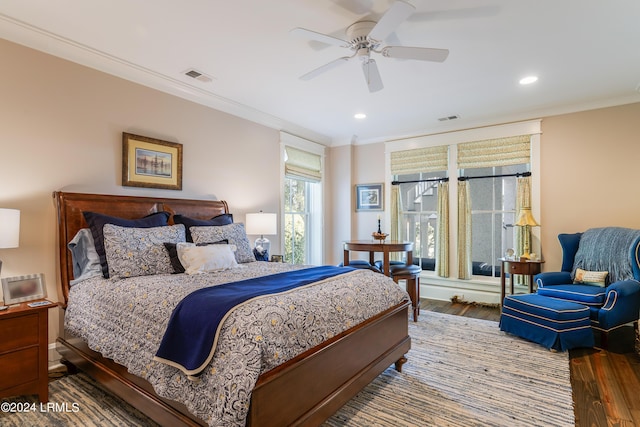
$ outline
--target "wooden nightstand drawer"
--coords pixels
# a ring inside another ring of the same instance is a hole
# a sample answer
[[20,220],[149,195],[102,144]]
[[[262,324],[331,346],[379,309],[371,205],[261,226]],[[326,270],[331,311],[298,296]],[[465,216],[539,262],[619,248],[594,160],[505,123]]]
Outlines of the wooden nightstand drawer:
[[38,327],[39,315],[36,313],[4,319],[0,323],[0,353],[15,349],[38,344],[38,335],[33,331],[38,331]]
[[39,376],[38,367],[38,363],[39,351],[38,347],[33,347],[22,350],[11,352],[0,356],[0,365],[3,369],[3,373],[0,377],[0,390],[37,380]]

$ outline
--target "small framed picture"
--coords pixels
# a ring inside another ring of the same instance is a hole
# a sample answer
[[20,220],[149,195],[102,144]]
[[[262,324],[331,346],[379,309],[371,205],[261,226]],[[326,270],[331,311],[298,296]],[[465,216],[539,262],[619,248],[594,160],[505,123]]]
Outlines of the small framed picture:
[[45,298],[47,294],[43,273],[35,274],[5,278],[1,278],[4,304],[7,305]]
[[383,183],[377,184],[368,184],[356,185],[356,211],[379,211],[383,210],[383,201],[384,197],[383,192]]

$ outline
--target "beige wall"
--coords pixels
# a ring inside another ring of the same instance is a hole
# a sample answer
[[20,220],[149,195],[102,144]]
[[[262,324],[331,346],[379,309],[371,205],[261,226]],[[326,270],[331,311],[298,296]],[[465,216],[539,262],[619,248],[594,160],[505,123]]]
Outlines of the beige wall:
[[[279,212],[280,195],[279,180],[279,132],[233,116],[5,41],[0,39],[1,76],[0,83],[0,143],[2,148],[0,174],[0,207],[21,209],[20,248],[0,250],[3,277],[44,272],[50,299],[57,300],[55,212],[51,193],[55,190],[187,198],[215,198],[227,200],[237,221],[244,221],[245,213],[261,209],[268,212]],[[124,131],[183,144],[184,160],[183,191],[138,189],[120,186],[122,137]],[[51,312],[50,340],[54,341],[58,332],[58,308]],[[273,239],[272,252],[280,253],[280,242]]]
[[640,103],[544,118],[542,122],[541,153],[541,241],[546,271],[556,271],[560,269],[562,252],[557,239],[558,233],[570,233],[582,231],[592,227],[613,226],[640,228],[640,200],[634,186],[640,158]]

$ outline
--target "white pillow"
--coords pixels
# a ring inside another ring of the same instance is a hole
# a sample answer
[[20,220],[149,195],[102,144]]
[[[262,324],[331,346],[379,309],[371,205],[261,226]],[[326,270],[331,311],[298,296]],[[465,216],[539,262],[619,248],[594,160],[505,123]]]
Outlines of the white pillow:
[[176,245],[178,257],[185,270],[185,274],[194,274],[217,271],[239,267],[231,246],[227,244],[215,244],[203,246],[197,246],[192,243],[183,243],[181,242]]

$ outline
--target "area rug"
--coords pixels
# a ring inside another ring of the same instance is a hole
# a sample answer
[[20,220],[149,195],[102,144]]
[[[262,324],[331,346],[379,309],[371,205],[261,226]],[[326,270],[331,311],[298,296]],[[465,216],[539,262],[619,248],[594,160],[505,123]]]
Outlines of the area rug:
[[[553,353],[537,345],[500,332],[496,322],[422,311],[419,322],[409,324],[412,346],[401,374],[390,367],[325,423],[324,427],[350,426],[354,427],[445,426],[574,426],[574,416],[568,357],[568,353]],[[81,373],[67,376],[50,384],[50,405],[43,408],[33,398],[0,399],[2,403],[32,403],[34,410],[24,408],[20,413],[0,412],[0,426],[72,426],[81,425],[90,427],[125,426],[156,426],[153,422],[121,400],[102,389],[88,377]]]

